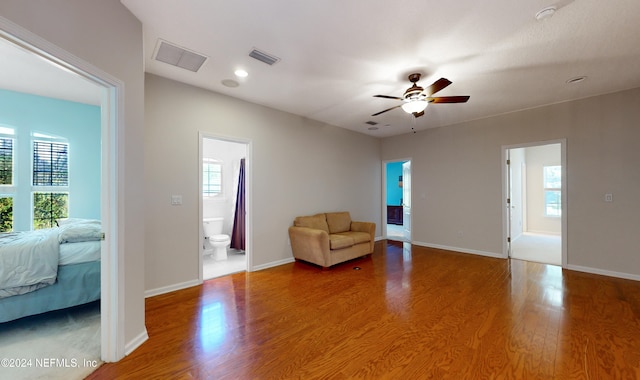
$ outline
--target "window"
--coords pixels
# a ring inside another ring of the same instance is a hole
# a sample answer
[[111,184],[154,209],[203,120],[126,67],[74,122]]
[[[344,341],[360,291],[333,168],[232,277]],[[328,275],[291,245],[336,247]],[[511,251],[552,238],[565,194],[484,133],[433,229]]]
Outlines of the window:
[[33,192],[33,221],[34,229],[50,228],[56,226],[56,219],[68,217],[68,193],[41,192]]
[[33,144],[33,174],[32,178],[33,200],[33,228],[37,229],[55,227],[55,219],[68,217],[68,203],[69,199],[68,190],[68,143],[58,141],[43,141],[35,140]]
[[2,195],[1,192],[10,193],[14,193],[14,149],[15,145],[14,134],[14,129],[0,126],[0,232],[9,232],[13,230],[13,197],[10,195]]
[[221,162],[213,160],[205,159],[203,162],[203,196],[208,197],[212,197],[219,196],[222,192],[222,166]]
[[13,181],[13,139],[4,137],[0,137],[0,185],[12,185]]
[[9,232],[13,230],[13,198],[6,196],[0,196],[0,232]]
[[544,166],[543,169],[544,195],[545,216],[557,217],[561,216],[561,166]]

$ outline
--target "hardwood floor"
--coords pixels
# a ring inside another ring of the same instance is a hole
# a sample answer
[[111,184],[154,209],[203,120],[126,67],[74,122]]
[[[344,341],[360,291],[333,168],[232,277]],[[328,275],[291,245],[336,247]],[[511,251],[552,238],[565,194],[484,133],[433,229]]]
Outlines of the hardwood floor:
[[640,282],[562,270],[561,267],[515,260],[503,260],[413,246],[404,249],[401,243],[377,242],[374,255],[342,264],[325,271],[311,265],[298,262],[256,272],[236,274],[207,281],[201,286],[154,297],[146,301],[146,323],[150,339],[120,362],[104,364],[88,379],[490,379],[640,379]]

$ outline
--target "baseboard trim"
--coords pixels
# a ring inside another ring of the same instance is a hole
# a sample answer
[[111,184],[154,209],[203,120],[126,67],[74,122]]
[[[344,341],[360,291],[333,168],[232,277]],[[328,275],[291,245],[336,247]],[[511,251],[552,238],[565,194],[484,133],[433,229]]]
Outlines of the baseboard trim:
[[476,250],[469,249],[457,247],[447,246],[428,243],[422,242],[413,241],[412,244],[425,247],[445,250],[457,252],[477,255],[490,257],[494,258],[498,258],[505,259],[504,255],[502,254],[491,252]]
[[[640,281],[640,275],[601,269],[576,265],[567,265],[565,269],[581,272],[617,278]],[[414,241],[411,243],[418,246],[422,246],[430,248],[441,249],[456,252],[472,254],[502,259],[506,259],[505,255],[490,252],[447,246]]]
[[270,262],[268,263],[255,266],[252,267],[251,271],[257,271],[274,267],[286,264],[295,262],[295,258],[291,257],[291,258],[284,259]]
[[145,291],[145,298],[147,298],[175,291],[199,285],[202,283],[196,279],[197,280],[193,280],[180,283]]
[[640,281],[640,275],[626,273],[606,270],[595,268],[576,265],[567,265],[567,269],[581,272],[600,275],[619,278],[631,280]]
[[129,354],[135,350],[142,344],[149,339],[149,337],[146,328],[145,328],[143,332],[142,332],[132,340],[125,345],[125,356],[129,355]]

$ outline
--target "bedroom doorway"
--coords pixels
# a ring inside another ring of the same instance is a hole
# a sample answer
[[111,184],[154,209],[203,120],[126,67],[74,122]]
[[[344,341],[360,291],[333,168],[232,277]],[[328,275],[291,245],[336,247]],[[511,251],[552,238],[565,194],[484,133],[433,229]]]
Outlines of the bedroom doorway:
[[200,199],[199,270],[199,278],[201,282],[210,279],[249,270],[251,261],[250,236],[251,197],[250,186],[250,141],[212,135],[201,132],[199,161]]
[[[55,98],[49,90],[44,88],[46,81],[41,78],[40,74],[53,68],[58,71],[57,80],[63,77],[74,76],[79,80],[89,84],[96,92],[99,106],[98,116],[100,147],[97,159],[99,175],[99,207],[104,237],[101,244],[100,257],[100,285],[99,336],[100,358],[105,361],[116,361],[124,356],[124,347],[123,310],[122,303],[123,279],[119,265],[122,260],[121,253],[117,250],[119,239],[117,226],[119,218],[118,179],[122,175],[116,164],[118,155],[117,132],[123,125],[121,113],[118,111],[125,85],[119,80],[23,28],[5,19],[0,16],[0,40],[25,56],[25,65],[12,68],[8,73],[22,82],[13,83],[12,91],[28,92],[27,88],[35,83],[31,80],[37,78],[37,95]],[[65,89],[65,82],[54,82],[57,89]],[[37,70],[30,73],[16,72],[27,68]]]
[[503,154],[505,159],[504,184],[506,205],[504,217],[505,235],[505,256],[514,259],[566,266],[566,188],[565,139],[555,141],[543,142],[504,147]]
[[383,229],[388,240],[393,240],[411,243],[411,160],[409,159],[395,161],[386,161],[383,166],[384,176],[384,199],[383,208],[384,212],[383,219]]

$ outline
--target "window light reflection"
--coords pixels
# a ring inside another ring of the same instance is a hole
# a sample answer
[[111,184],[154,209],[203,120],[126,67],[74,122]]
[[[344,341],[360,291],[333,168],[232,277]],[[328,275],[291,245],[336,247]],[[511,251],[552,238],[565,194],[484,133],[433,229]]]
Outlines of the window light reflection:
[[200,323],[201,327],[199,332],[201,345],[204,351],[207,352],[216,349],[224,342],[226,333],[226,321],[223,302],[216,302],[205,306],[201,310],[201,314]]

